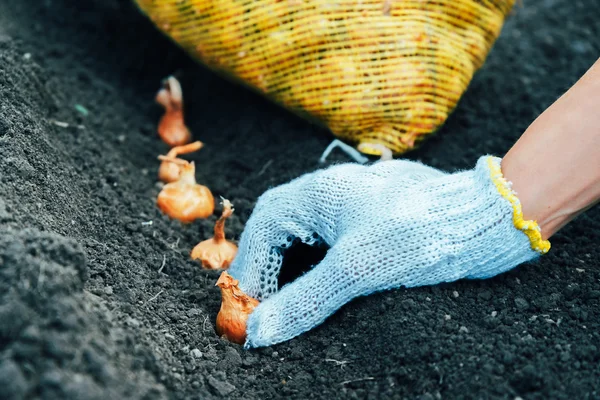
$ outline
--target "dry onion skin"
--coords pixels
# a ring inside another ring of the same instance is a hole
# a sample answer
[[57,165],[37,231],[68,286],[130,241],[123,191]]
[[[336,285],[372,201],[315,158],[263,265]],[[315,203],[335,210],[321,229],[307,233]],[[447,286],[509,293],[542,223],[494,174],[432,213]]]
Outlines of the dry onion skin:
[[165,112],[159,121],[158,130],[159,136],[165,143],[171,147],[185,145],[191,141],[191,134],[184,122],[183,107],[183,98],[181,86],[178,80],[171,76],[164,81],[164,87],[160,89],[155,98],[156,102],[165,108]]
[[201,242],[195,246],[191,253],[191,258],[195,260],[200,260],[203,268],[212,270],[217,269],[227,269],[235,257],[238,249],[234,243],[225,239],[224,225],[226,220],[232,215],[234,210],[230,201],[226,199],[222,199],[223,210],[221,216],[215,224],[214,231],[214,236],[210,239]]
[[166,156],[158,157],[163,160],[159,168],[159,178],[162,182],[169,183],[178,180],[181,172],[181,166],[177,162],[173,162],[179,155],[191,153],[197,151],[203,147],[201,140],[181,146],[176,146],[169,151]]
[[170,217],[178,220],[184,223],[190,223],[197,219],[207,218],[214,213],[214,198],[209,188],[197,183],[195,177],[195,167],[194,163],[179,159],[168,159],[164,156],[161,160],[180,164],[181,172],[178,180],[165,185],[157,197],[157,204],[161,211]]
[[221,307],[216,320],[216,330],[218,335],[234,343],[240,344],[244,344],[246,337],[246,323],[249,315],[259,303],[259,301],[243,293],[239,287],[239,281],[235,279],[224,270],[215,285],[220,287],[222,298]]

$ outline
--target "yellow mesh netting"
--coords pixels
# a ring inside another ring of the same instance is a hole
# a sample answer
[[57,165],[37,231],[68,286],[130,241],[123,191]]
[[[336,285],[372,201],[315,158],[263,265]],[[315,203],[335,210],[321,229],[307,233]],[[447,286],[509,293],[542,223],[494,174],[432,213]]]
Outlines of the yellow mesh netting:
[[189,53],[213,70],[247,84],[288,109],[326,125],[338,137],[356,145],[365,153],[380,155],[379,146],[384,145],[397,154],[410,150],[426,136],[443,124],[467,87],[475,71],[481,66],[500,31],[506,15],[513,6],[514,0],[205,0],[134,0],[145,14],[165,33]]

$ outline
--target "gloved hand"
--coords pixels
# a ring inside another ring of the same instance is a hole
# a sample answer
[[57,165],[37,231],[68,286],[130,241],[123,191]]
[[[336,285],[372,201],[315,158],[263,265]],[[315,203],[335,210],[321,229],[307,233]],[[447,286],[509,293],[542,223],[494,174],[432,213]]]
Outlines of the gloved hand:
[[[396,160],[378,162],[370,166],[345,164],[308,174],[266,192],[260,197],[241,237],[238,254],[229,271],[247,294],[262,301],[247,320],[247,348],[272,345],[292,338],[315,327],[346,303],[356,297],[401,286],[410,287],[448,282],[463,278],[487,278],[503,272],[548,251],[550,243],[542,240],[537,222],[523,220],[518,200],[503,177],[498,157],[480,157],[475,169],[449,174],[415,162]],[[277,278],[285,249],[298,240],[311,245],[323,242],[329,247],[326,257],[309,271],[277,292]]]

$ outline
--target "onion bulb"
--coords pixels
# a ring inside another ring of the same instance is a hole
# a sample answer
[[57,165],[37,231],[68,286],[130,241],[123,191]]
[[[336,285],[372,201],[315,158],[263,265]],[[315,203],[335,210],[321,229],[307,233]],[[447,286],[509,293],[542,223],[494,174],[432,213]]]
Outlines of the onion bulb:
[[157,200],[157,204],[161,211],[170,217],[185,223],[193,222],[196,219],[206,218],[213,214],[214,210],[214,198],[209,188],[197,183],[195,177],[195,167],[194,163],[179,159],[169,159],[160,155],[159,159],[179,164],[181,168],[181,172],[178,180],[165,185],[159,194]]
[[171,147],[184,145],[191,141],[191,133],[184,123],[183,108],[183,99],[181,86],[178,80],[171,76],[165,80],[163,88],[159,90],[155,98],[156,102],[165,108],[165,112],[159,121],[158,132],[161,139]]
[[171,149],[164,158],[168,158],[170,160],[163,160],[159,169],[159,179],[166,183],[174,182],[178,179],[181,171],[181,166],[175,162],[170,162],[174,159],[177,159],[177,156],[197,151],[203,147],[203,143],[199,141],[198,141],[182,146],[177,146]]
[[225,239],[224,226],[225,220],[231,216],[234,210],[230,201],[226,199],[222,199],[223,209],[222,214],[215,224],[214,229],[214,236],[210,239],[201,242],[195,246],[191,253],[191,258],[195,260],[200,260],[204,269],[227,269],[235,257],[238,249],[235,244]]
[[218,335],[225,338],[230,341],[239,344],[244,344],[246,337],[246,323],[249,315],[259,303],[259,301],[243,293],[239,287],[239,281],[235,279],[224,270],[220,276],[216,284],[221,290],[222,300],[221,307],[216,320],[216,330]]

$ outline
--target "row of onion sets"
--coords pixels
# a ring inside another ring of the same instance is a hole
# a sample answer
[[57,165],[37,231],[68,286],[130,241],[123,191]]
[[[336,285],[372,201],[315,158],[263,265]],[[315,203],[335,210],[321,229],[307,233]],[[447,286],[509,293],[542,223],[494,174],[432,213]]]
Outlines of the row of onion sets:
[[[190,223],[198,219],[206,219],[213,215],[215,208],[215,199],[209,188],[196,182],[194,163],[180,158],[180,156],[198,151],[205,146],[201,141],[192,141],[192,136],[184,121],[183,96],[181,85],[175,77],[170,76],[163,81],[163,85],[156,95],[155,101],[164,107],[165,111],[158,124],[158,135],[171,148],[166,155],[160,155],[159,180],[165,183],[157,198],[157,205],[164,214],[185,224]],[[233,206],[229,200],[221,198],[222,212],[215,224],[213,237],[200,242],[191,251],[191,258],[200,262],[203,269],[224,270],[215,285],[220,287],[222,298],[221,307],[216,320],[216,330],[218,335],[238,344],[243,344],[246,337],[246,319],[259,302],[243,293],[238,286],[239,282],[226,272],[237,253],[237,245],[225,238],[224,223],[234,212]]]

